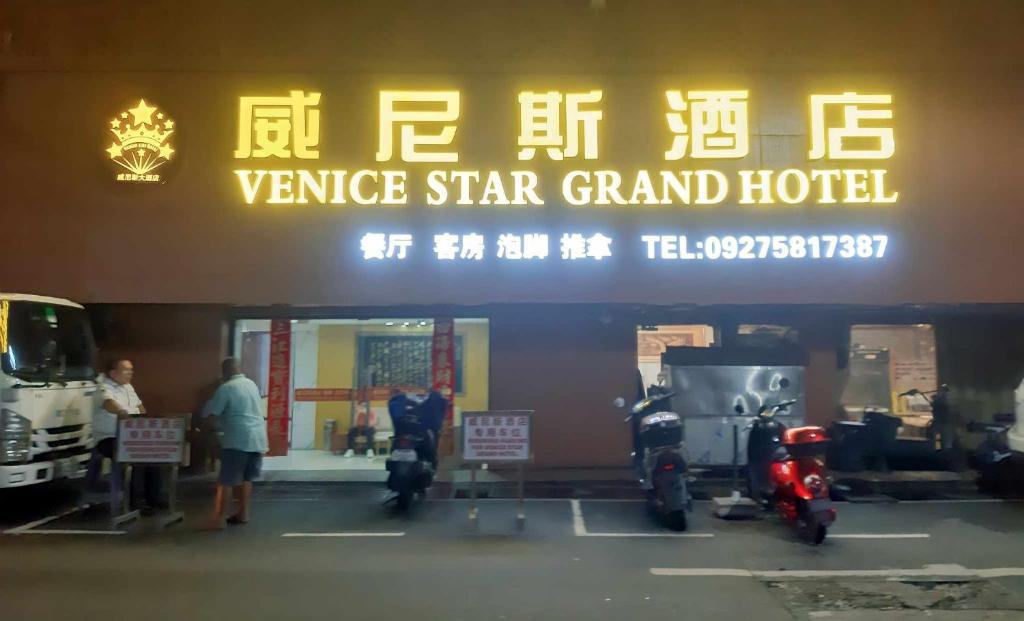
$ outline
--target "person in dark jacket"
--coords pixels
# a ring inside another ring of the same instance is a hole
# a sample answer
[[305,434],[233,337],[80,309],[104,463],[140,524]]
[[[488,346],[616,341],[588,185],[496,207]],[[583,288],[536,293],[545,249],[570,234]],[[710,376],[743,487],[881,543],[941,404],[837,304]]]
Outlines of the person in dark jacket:
[[403,433],[404,424],[401,419],[409,414],[414,414],[418,417],[420,424],[427,432],[427,436],[417,448],[423,458],[437,466],[436,452],[437,442],[447,411],[447,403],[443,396],[437,391],[430,391],[424,400],[418,401],[412,399],[400,390],[394,389],[388,403],[388,411],[391,418],[396,438]]

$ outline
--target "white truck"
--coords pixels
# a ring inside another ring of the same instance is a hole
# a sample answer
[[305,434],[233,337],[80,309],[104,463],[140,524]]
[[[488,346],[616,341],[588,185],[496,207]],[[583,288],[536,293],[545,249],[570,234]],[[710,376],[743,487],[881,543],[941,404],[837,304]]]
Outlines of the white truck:
[[1007,429],[1007,443],[1008,447],[1015,455],[1018,459],[1024,459],[1024,379],[1015,390],[1015,419],[1012,425]]
[[95,347],[87,314],[81,305],[62,299],[30,295],[0,293],[0,489],[39,484],[63,478],[78,478],[84,474],[93,445],[91,420],[94,396],[97,389],[94,366]]

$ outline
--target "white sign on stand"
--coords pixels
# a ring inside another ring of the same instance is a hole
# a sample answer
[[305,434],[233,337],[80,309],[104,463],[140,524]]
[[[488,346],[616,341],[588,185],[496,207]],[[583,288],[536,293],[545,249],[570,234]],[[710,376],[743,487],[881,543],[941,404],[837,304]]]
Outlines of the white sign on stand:
[[491,412],[465,412],[462,417],[463,433],[463,445],[462,456],[464,462],[526,462],[531,460],[530,436],[532,412],[526,411],[495,411]]
[[164,526],[183,521],[184,516],[177,506],[177,491],[178,469],[184,458],[188,414],[181,415],[154,417],[136,417],[118,420],[116,467],[125,466],[124,488],[118,500],[115,488],[111,487],[112,526],[139,518],[139,512],[131,509],[128,502],[131,487],[132,465],[169,466],[170,478],[168,486],[168,496],[169,512],[161,518]]
[[185,437],[185,419],[178,417],[173,418],[167,417],[156,418],[136,417],[120,421],[120,434],[118,443],[117,462],[122,463],[147,464],[178,464],[182,462]]
[[518,497],[517,526],[521,529],[525,524],[524,498],[525,476],[525,464],[532,461],[532,420],[534,412],[527,410],[505,410],[501,411],[468,411],[462,413],[462,460],[470,465],[470,492],[471,502],[469,518],[474,527],[478,526],[476,475],[478,465],[492,463],[518,463]]

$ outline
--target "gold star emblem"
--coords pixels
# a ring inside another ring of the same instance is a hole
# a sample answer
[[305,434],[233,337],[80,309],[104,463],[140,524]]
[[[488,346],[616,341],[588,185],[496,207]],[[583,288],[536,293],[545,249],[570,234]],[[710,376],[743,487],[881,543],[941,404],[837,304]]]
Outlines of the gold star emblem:
[[160,156],[166,160],[169,160],[174,150],[170,145],[165,144],[160,147]]
[[116,129],[119,127],[120,123],[117,119],[113,119],[110,123],[112,129]]
[[118,157],[123,153],[121,149],[117,144],[113,144],[105,151],[110,155],[111,159]]
[[135,108],[127,110],[132,116],[134,125],[144,124],[151,125],[154,123],[152,117],[157,108],[147,105],[143,98]]
[[164,125],[167,130],[169,130],[173,129],[174,125],[174,121],[170,119],[167,119]]

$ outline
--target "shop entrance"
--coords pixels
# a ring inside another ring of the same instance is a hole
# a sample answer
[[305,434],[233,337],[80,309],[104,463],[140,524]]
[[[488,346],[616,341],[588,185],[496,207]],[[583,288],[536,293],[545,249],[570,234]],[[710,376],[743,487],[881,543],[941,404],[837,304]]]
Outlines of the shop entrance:
[[[291,320],[287,401],[287,454],[265,457],[264,469],[271,478],[274,472],[317,471],[342,471],[352,473],[352,478],[382,478],[393,429],[386,402],[394,390],[410,393],[424,393],[433,386],[432,349],[434,330],[433,318],[305,319]],[[486,410],[488,406],[489,350],[489,321],[469,318],[454,321],[454,426],[460,426],[461,410]],[[235,355],[241,360],[244,373],[260,385],[265,417],[268,411],[273,374],[280,371],[271,368],[272,340],[270,320],[244,319],[235,322]]]
[[936,343],[933,326],[926,324],[908,325],[855,325],[851,327],[851,339],[849,377],[842,395],[842,405],[848,420],[861,421],[866,411],[875,411],[898,416],[902,425],[898,432],[900,437],[922,439],[928,437],[928,429],[933,417],[929,402],[923,396],[902,396],[914,389],[926,394],[938,389]]

